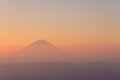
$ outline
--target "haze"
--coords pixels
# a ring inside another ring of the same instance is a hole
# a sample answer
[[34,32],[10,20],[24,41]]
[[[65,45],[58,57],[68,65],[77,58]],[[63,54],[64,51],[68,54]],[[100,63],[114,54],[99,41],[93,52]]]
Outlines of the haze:
[[0,80],[120,80],[120,0],[0,0]]
[[[0,43],[0,47],[1,57],[5,53],[6,53],[20,49],[28,45],[36,40],[43,39],[48,40],[57,46],[57,47],[70,51],[71,49],[76,51],[77,55],[81,56],[80,51],[79,50],[83,49],[89,53],[91,53],[87,50],[93,48],[91,49],[97,50],[97,53],[91,55],[100,55],[101,53],[98,54],[99,50],[97,49],[102,48],[104,49],[104,47],[108,49],[108,51],[112,49],[114,51],[118,51],[120,44],[120,15],[119,16],[120,10],[120,1],[116,0],[64,0],[13,0],[12,1],[8,0],[0,0],[0,17],[1,15],[0,22],[0,33],[1,31],[0,37],[1,35]],[[114,52],[109,54],[114,56]],[[89,54],[84,54],[84,56],[85,56]]]

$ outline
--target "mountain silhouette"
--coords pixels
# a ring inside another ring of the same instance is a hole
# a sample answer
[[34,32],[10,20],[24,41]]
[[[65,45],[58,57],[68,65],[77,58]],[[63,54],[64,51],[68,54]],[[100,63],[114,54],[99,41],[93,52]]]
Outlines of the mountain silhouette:
[[45,40],[39,40],[35,42],[30,45],[31,46],[54,46],[52,44]]
[[45,51],[49,49],[49,50],[53,49],[54,50],[58,50],[56,47],[49,42],[45,40],[39,40],[35,42],[34,42],[22,50],[29,50],[29,49],[33,50],[33,49],[37,51],[38,50],[39,51],[45,49],[47,49]]
[[11,56],[11,59],[15,61],[56,61],[61,60],[59,61],[64,60],[68,58],[68,54],[67,56],[66,52],[62,51],[62,50],[57,48],[57,47],[53,45],[49,42],[45,40],[40,40],[33,42],[33,43],[19,51],[15,53]]

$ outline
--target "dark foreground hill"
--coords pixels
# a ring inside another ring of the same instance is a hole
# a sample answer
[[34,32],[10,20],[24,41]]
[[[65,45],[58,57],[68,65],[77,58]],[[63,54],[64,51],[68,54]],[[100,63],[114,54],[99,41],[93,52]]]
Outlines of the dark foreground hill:
[[1,64],[0,67],[0,80],[120,80],[120,64],[118,63],[78,63],[80,64],[75,63],[71,63],[57,62],[50,63],[46,62],[44,63],[40,62],[42,63],[11,63]]

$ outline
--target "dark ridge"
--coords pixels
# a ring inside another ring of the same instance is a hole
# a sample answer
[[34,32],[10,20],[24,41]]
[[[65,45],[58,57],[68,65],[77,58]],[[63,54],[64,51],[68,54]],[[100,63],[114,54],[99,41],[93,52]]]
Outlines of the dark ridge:
[[38,40],[31,44],[32,45],[44,45],[42,46],[47,45],[51,45],[52,47],[52,44],[46,40]]

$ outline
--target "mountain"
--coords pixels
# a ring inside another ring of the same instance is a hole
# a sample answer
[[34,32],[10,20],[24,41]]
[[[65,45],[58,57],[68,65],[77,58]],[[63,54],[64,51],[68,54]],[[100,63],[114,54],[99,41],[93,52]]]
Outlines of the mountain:
[[58,48],[47,41],[45,40],[39,40],[33,43],[21,50],[15,53],[11,56],[11,60],[16,61],[58,61],[59,60],[60,61],[67,60],[69,56],[66,54],[67,53],[59,49]]

